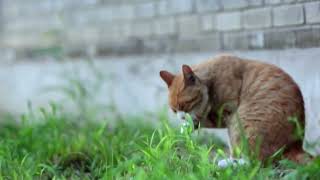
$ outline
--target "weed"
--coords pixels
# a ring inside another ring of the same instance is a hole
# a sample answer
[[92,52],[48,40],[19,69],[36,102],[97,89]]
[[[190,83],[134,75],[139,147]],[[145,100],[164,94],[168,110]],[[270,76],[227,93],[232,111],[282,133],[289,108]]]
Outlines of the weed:
[[[301,166],[289,161],[281,161],[280,167],[262,166],[259,161],[254,161],[248,166],[222,169],[216,166],[217,159],[223,155],[223,147],[216,143],[204,143],[190,133],[181,134],[178,128],[172,128],[164,120],[161,126],[156,128],[140,122],[138,117],[127,120],[135,123],[119,123],[112,128],[106,123],[100,123],[92,121],[85,121],[82,125],[73,117],[60,111],[53,103],[50,110],[40,108],[39,113],[31,112],[24,115],[19,124],[9,124],[7,120],[0,121],[5,123],[0,126],[0,175],[1,179],[129,179],[255,179],[276,179],[280,178],[299,179],[311,179],[319,176],[320,161],[316,160],[305,166]],[[29,123],[33,118],[37,118],[42,123]],[[162,114],[159,118],[168,118]],[[221,152],[213,155],[212,152]]]

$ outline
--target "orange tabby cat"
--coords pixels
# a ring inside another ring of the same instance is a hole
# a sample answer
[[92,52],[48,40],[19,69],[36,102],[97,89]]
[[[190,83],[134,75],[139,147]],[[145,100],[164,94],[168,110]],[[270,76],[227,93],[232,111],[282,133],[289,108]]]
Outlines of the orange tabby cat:
[[188,113],[192,116],[196,129],[200,123],[200,127],[217,127],[218,121],[217,111],[223,107],[223,115],[221,126],[228,128],[231,143],[233,148],[239,146],[241,139],[241,134],[244,134],[248,140],[249,146],[253,151],[256,146],[259,141],[260,143],[259,159],[264,160],[282,147],[286,147],[285,156],[293,160],[298,161],[297,157],[303,153],[302,146],[302,140],[294,135],[295,128],[295,124],[289,121],[289,117],[297,117],[303,129],[305,124],[304,105],[303,98],[299,87],[289,75],[279,68],[273,65],[251,60],[247,60],[228,55],[224,55],[191,67],[183,64],[182,73],[175,75],[165,71],[160,71],[160,76],[167,83],[169,90],[169,104],[172,110],[180,115],[183,113]]

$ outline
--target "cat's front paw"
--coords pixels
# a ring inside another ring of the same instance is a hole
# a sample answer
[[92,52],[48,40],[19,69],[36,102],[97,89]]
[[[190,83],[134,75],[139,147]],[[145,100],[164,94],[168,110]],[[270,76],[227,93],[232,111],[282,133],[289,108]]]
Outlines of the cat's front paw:
[[240,166],[238,165],[242,166],[245,165],[249,163],[248,161],[242,158],[240,159],[227,158],[225,159],[219,160],[217,166],[218,164],[218,167],[222,168],[226,168],[232,166]]

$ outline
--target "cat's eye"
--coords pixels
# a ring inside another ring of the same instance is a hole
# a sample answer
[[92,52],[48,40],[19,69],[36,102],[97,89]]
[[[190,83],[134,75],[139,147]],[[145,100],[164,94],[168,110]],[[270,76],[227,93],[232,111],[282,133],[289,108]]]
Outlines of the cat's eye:
[[178,112],[174,109],[171,110],[175,113],[176,113]]

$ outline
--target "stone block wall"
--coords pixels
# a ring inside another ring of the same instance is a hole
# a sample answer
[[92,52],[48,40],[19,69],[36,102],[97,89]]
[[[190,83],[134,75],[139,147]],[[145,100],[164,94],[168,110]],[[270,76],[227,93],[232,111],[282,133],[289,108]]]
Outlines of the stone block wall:
[[320,0],[314,0],[1,0],[0,51],[3,55],[6,50],[10,50],[9,57],[24,56],[34,56],[48,53],[78,56],[90,54],[95,55],[157,53],[168,53],[177,52],[252,49],[269,49],[320,47]]

